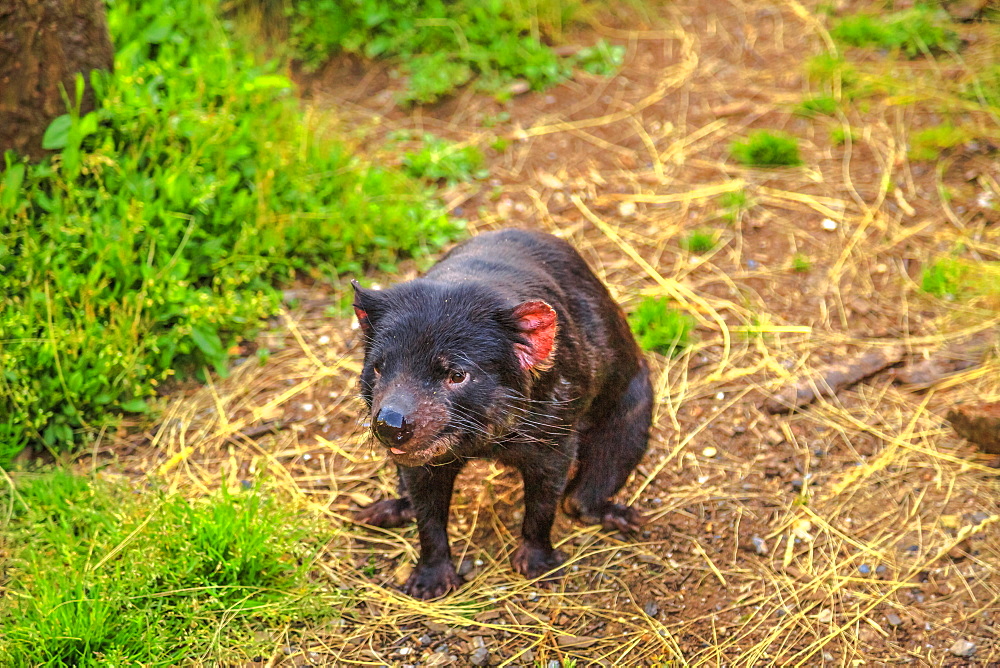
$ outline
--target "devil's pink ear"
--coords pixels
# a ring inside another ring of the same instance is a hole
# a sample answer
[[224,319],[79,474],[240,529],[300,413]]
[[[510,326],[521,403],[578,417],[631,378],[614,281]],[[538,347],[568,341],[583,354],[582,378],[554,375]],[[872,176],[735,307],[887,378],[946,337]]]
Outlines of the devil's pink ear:
[[353,305],[354,310],[362,332],[366,335],[370,334],[372,330],[372,307],[377,308],[377,291],[363,289],[356,280],[352,280],[352,284],[355,294]]
[[527,343],[516,343],[514,347],[522,369],[540,371],[550,368],[554,361],[555,340],[557,329],[557,314],[549,304],[543,301],[529,301],[521,304],[514,308],[513,313],[520,331]]

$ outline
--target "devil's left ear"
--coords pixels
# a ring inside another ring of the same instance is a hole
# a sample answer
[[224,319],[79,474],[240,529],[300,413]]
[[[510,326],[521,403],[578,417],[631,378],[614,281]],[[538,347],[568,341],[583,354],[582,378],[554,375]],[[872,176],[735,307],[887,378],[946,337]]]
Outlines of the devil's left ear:
[[526,343],[515,343],[514,348],[522,370],[542,371],[552,367],[554,360],[557,326],[557,313],[548,303],[542,301],[531,301],[520,304],[512,310],[518,329]]
[[353,307],[361,329],[365,335],[370,334],[380,311],[381,296],[377,290],[369,290],[362,287],[355,279],[351,281],[354,291],[354,296]]

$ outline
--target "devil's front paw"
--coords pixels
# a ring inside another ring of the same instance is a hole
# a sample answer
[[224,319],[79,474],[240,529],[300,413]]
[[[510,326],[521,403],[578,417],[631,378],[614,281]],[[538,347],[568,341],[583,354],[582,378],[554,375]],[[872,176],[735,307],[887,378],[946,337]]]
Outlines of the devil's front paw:
[[463,582],[450,561],[446,561],[432,566],[417,564],[402,588],[403,592],[412,597],[424,600],[438,598],[460,587]]
[[354,519],[355,523],[384,528],[396,528],[404,526],[414,520],[414,512],[411,506],[409,499],[405,498],[388,499],[376,502],[362,509],[355,514]]
[[562,570],[555,571],[565,560],[565,556],[560,551],[544,548],[528,543],[521,543],[511,556],[511,565],[514,570],[530,579],[534,579],[551,572],[547,580],[554,579],[562,575]]

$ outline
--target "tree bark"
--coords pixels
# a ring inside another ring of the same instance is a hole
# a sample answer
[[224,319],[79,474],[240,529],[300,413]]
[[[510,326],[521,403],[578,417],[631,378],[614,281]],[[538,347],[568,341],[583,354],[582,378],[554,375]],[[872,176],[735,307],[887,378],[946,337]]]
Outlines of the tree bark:
[[93,110],[94,100],[90,84],[90,72],[94,69],[112,70],[113,65],[113,47],[109,36],[103,0],[0,0],[0,153],[9,149],[36,159],[42,156],[41,140],[47,126],[55,118],[68,111],[60,88],[64,86],[70,100],[74,102],[76,73],[82,73],[87,84],[83,97],[81,114]]

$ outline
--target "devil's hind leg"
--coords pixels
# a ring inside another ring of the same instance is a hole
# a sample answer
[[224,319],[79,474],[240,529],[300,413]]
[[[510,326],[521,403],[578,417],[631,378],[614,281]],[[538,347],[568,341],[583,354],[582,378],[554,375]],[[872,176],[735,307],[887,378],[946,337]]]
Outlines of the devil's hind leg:
[[628,532],[636,530],[641,525],[641,516],[634,508],[612,502],[611,498],[620,490],[646,451],[652,418],[653,394],[648,367],[644,360],[624,392],[616,398],[605,397],[604,401],[596,402],[589,418],[590,426],[579,434],[578,471],[568,486],[564,501],[564,507],[567,513],[585,523],[602,525],[607,528]]

